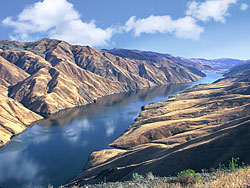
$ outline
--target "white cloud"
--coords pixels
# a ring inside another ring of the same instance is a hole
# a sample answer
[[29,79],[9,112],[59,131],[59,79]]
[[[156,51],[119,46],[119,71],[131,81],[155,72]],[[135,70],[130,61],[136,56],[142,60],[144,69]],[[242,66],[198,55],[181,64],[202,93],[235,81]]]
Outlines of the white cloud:
[[246,11],[248,9],[249,5],[245,3],[242,3],[240,8],[242,11]]
[[204,30],[201,26],[197,25],[195,19],[189,16],[184,17],[176,20],[172,20],[172,19],[169,15],[163,16],[154,16],[152,15],[146,18],[138,19],[137,20],[135,16],[132,17],[126,22],[125,27],[125,31],[132,31],[136,35],[134,36],[139,36],[143,33],[158,33],[156,32],[163,33],[171,33],[175,35],[180,38],[183,38],[198,39],[200,35]]
[[[148,33],[152,34],[157,33],[167,33],[172,34],[179,38],[199,39],[201,33],[204,32],[204,28],[196,22],[201,21],[205,22],[212,20],[224,23],[225,21],[225,17],[229,15],[228,10],[230,5],[234,4],[239,0],[206,0],[202,2],[192,1],[189,2],[185,16],[175,20],[168,15],[162,16],[156,16],[152,15],[145,18],[137,18],[134,16],[130,17],[124,26],[110,27],[104,29],[97,26],[94,20],[87,22],[82,21],[79,13],[74,9],[73,5],[66,0],[43,0],[27,7],[14,19],[10,17],[5,18],[2,22],[3,25],[12,27],[14,28],[13,32],[9,34],[10,40],[27,41],[32,41],[37,40],[43,37],[53,38],[66,41],[72,44],[77,44],[95,46],[102,46],[107,45],[114,34],[124,32],[133,32],[135,36],[139,36],[143,33]],[[240,8],[244,11],[248,8],[248,4],[242,3]]]
[[83,22],[80,18],[79,13],[74,9],[73,5],[66,0],[44,0],[36,3],[26,8],[18,15],[16,21],[11,17],[5,18],[2,22],[4,25],[14,27],[14,32],[10,36],[11,39],[20,40],[20,41],[35,40],[34,35],[36,36],[44,34],[47,34],[49,38],[54,38],[67,41],[68,42],[74,44],[90,45],[93,46],[106,45],[111,38],[114,32],[112,28],[102,29],[97,27],[94,21],[88,22]]
[[109,41],[114,33],[112,28],[108,28],[104,30],[100,28],[97,28],[94,22],[95,21],[93,21],[89,23],[85,23],[80,20],[73,20],[73,21],[65,23],[65,24],[59,26],[55,29],[50,32],[50,37],[70,42],[72,44],[79,44],[79,41],[81,41],[80,45],[81,44],[85,45],[87,44],[93,46],[107,45]]
[[187,9],[186,14],[204,22],[208,21],[211,19],[213,19],[215,21],[224,23],[225,21],[225,17],[229,15],[228,10],[231,4],[234,4],[238,1],[236,0],[207,0],[204,2],[197,2],[195,1],[189,2],[188,7],[188,11]]

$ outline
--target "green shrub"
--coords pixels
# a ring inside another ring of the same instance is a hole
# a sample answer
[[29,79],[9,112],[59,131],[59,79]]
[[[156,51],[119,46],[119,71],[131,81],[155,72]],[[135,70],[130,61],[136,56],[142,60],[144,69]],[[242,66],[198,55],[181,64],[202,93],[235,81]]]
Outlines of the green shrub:
[[229,170],[232,171],[236,171],[234,170],[239,169],[240,165],[239,167],[239,164],[237,164],[239,160],[239,157],[236,158],[232,157],[232,158],[229,162]]
[[226,164],[220,163],[219,164],[218,170],[221,171],[227,171],[227,167],[224,165]]
[[198,179],[201,178],[194,170],[190,169],[185,169],[187,170],[184,170],[178,173],[178,177],[188,175],[190,175]]
[[136,172],[132,174],[133,181],[134,180],[143,179],[143,176],[139,174]]
[[178,181],[183,184],[192,184],[196,183],[201,180],[201,178],[197,173],[196,174],[194,170],[190,169],[185,169],[187,170],[184,170],[178,173]]
[[246,166],[244,162],[242,162],[241,166],[239,163],[239,157],[236,158],[232,157],[230,161],[229,159],[228,165],[228,169],[224,164],[220,163],[219,164],[219,168],[217,168],[221,171],[234,171],[240,168],[246,168]]

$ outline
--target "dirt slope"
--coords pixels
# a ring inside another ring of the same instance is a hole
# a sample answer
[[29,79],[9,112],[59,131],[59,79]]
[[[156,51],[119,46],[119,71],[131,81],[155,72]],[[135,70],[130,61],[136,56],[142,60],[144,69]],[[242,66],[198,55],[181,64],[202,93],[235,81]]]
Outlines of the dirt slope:
[[174,175],[181,170],[191,168],[199,171],[203,168],[208,168],[217,167],[220,162],[227,162],[232,156],[236,157],[238,156],[245,162],[250,163],[249,155],[250,149],[249,145],[250,137],[250,83],[249,70],[243,69],[242,74],[230,74],[230,77],[222,79],[212,84],[195,86],[180,94],[175,95],[164,101],[144,106],[140,115],[124,134],[111,143],[110,146],[117,148],[93,152],[90,157],[84,171],[73,179],[69,185],[76,183],[82,185],[86,183],[96,183],[102,181],[105,177],[106,181],[128,180],[134,172],[144,174],[150,171],[159,176],[163,176]]
[[161,85],[190,82],[199,80],[205,75],[196,69],[188,69],[181,64],[170,60],[162,64],[153,63],[149,61],[123,58],[116,56],[101,50],[97,50],[87,46],[71,45],[63,41],[46,39],[36,42],[21,43],[14,41],[0,41],[0,75],[1,99],[2,116],[0,120],[1,124],[0,134],[9,136],[0,136],[1,143],[5,143],[9,140],[11,136],[17,134],[26,129],[26,125],[34,121],[42,118],[40,115],[52,114],[61,110],[94,102],[98,98],[103,96],[132,90]]

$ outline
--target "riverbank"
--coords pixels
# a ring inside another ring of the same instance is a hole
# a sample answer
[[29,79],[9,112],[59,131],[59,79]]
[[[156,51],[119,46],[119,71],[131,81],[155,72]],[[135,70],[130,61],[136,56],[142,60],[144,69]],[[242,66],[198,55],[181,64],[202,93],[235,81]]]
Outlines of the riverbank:
[[102,182],[104,178],[108,181],[123,181],[127,180],[136,172],[144,174],[150,171],[159,176],[164,176],[173,175],[182,170],[190,168],[200,171],[203,168],[213,168],[219,165],[218,163],[226,161],[233,156],[238,156],[248,163],[250,162],[248,155],[250,151],[248,146],[250,130],[250,113],[249,72],[245,71],[232,77],[221,79],[212,84],[204,84],[193,87],[164,101],[144,106],[140,115],[124,134],[109,145],[117,149],[108,149],[92,153],[86,166],[84,171],[73,179],[68,185],[72,185],[76,183],[80,185]]
[[[139,90],[156,87],[160,87],[158,86],[151,86],[153,87],[148,87],[137,89],[127,90],[116,92],[109,93],[101,96],[99,96],[83,104],[79,104],[71,106],[72,107],[59,108],[54,111],[51,113],[37,113],[30,110],[24,106],[20,103],[9,97],[8,98],[7,88],[4,88],[3,92],[0,95],[0,100],[1,104],[0,106],[4,109],[1,114],[0,117],[3,117],[2,118],[0,122],[0,147],[2,147],[10,141],[13,137],[18,135],[22,133],[26,130],[31,127],[37,122],[43,119],[47,119],[47,118],[56,114],[64,110],[72,109],[81,107],[89,104],[94,103],[101,98],[109,96],[123,93],[130,92],[134,90]],[[178,83],[181,84],[186,84],[191,83],[193,82],[189,82],[185,83]],[[0,92],[3,87],[2,88],[0,84]],[[179,85],[177,84],[168,84],[171,85]]]
[[0,41],[0,147],[8,142],[12,137],[19,134],[28,128],[34,121],[42,119],[42,116],[55,113],[63,109],[67,109],[95,102],[98,98],[115,93],[119,93],[139,89],[163,85],[192,82],[199,80],[206,75],[190,65],[185,65],[167,58],[161,58],[161,64],[155,62],[119,57],[102,50],[94,49],[88,46],[71,45],[64,41],[49,39],[45,39],[35,42]]
[[[77,108],[64,110],[58,113],[38,122],[33,126],[21,134],[15,137],[4,147],[0,149],[0,174],[2,174],[0,181],[1,186],[11,188],[24,187],[31,182],[34,187],[46,187],[49,183],[56,187],[67,181],[82,171],[83,167],[88,161],[89,155],[94,151],[108,148],[108,144],[124,132],[139,114],[143,105],[158,102],[164,100],[170,96],[185,90],[192,85],[198,84],[196,83],[169,85],[150,88],[112,95],[101,98],[94,103]],[[222,76],[214,73],[209,73],[207,77],[197,83],[204,83],[211,82]]]

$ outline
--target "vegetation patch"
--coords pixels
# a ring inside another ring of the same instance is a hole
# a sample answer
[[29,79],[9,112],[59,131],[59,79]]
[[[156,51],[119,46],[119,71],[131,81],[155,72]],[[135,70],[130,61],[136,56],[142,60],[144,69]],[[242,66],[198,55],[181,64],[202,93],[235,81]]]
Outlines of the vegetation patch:
[[198,182],[199,181],[201,181],[201,176],[197,174],[194,170],[190,169],[186,169],[188,170],[184,170],[178,173],[177,178],[178,176],[178,181],[182,184],[194,184]]
[[132,174],[132,179],[135,180],[143,179],[143,176],[139,174],[137,172]]
[[[187,169],[182,171],[178,173],[177,177],[159,177],[155,176],[152,172],[149,172],[144,176],[136,172],[132,174],[132,180],[123,182],[103,182],[99,184],[89,185],[76,185],[70,188],[222,188],[226,187],[235,188],[250,188],[250,167],[242,163],[240,165],[240,159],[232,157],[228,162],[228,164],[226,165],[220,163],[219,167],[212,172],[208,173],[205,169],[202,173],[197,173],[191,169]],[[59,187],[64,188],[64,186]]]

